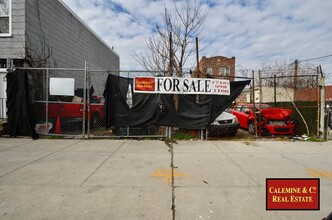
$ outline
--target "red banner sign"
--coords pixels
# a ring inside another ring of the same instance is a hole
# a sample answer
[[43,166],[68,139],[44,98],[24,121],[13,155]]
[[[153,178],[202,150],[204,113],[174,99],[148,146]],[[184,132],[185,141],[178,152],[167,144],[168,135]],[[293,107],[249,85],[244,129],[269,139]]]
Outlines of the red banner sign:
[[145,91],[143,92],[151,91],[155,91],[155,80],[154,78],[144,77],[137,77],[135,78],[134,91]]
[[319,178],[306,178],[302,179],[298,178],[267,178],[266,181],[266,210],[320,210],[320,182]]

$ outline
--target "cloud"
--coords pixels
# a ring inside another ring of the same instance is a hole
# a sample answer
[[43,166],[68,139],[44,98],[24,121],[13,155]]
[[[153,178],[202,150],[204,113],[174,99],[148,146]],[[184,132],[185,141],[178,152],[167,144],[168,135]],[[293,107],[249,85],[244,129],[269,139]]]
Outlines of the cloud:
[[[332,17],[330,11],[332,7],[332,1],[328,0],[305,1],[301,0],[294,0],[290,1],[282,0],[271,1],[267,0],[201,0],[200,2],[208,11],[204,32],[205,38],[200,42],[200,46],[206,48],[200,55],[211,56],[218,55],[231,57],[235,55],[237,64],[257,70],[265,60],[281,57],[304,59],[332,54],[331,44],[332,34]],[[111,46],[114,46],[116,52],[120,55],[121,69],[137,69],[141,68],[132,56],[138,51],[147,49],[145,42],[152,34],[155,23],[161,21],[165,5],[171,9],[175,4],[170,0],[163,1],[159,0],[113,0],[114,3],[121,7],[124,11],[112,9],[109,0],[65,0],[63,1]],[[332,72],[332,57],[313,61],[317,65],[324,62],[323,69],[327,72]],[[189,60],[188,67],[195,66],[194,59]],[[182,4],[185,0],[179,0],[176,4]]]

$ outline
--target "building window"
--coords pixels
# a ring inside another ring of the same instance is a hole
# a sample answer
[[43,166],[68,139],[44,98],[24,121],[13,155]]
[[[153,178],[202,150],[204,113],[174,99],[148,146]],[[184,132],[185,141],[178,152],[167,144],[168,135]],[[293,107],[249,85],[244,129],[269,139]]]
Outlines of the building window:
[[212,75],[212,68],[211,67],[207,67],[206,73],[208,74],[206,75]]
[[11,34],[11,0],[0,0],[0,36],[10,36]]
[[220,75],[223,76],[230,76],[230,68],[228,67],[220,67]]

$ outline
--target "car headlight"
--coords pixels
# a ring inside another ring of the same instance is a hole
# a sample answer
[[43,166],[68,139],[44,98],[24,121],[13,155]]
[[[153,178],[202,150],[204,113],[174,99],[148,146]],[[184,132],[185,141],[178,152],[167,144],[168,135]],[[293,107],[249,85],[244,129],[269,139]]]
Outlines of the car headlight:
[[238,121],[237,117],[234,117],[233,119],[233,123],[238,123]]

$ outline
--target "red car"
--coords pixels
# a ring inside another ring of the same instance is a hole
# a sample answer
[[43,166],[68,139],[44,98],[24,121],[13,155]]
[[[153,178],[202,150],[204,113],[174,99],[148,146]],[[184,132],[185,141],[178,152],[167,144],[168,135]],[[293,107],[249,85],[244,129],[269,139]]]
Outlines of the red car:
[[274,134],[279,135],[277,134],[284,135],[293,135],[294,133],[295,125],[290,116],[293,110],[272,107],[266,104],[255,104],[255,110],[253,104],[243,103],[241,104],[237,104],[232,110],[232,114],[235,115],[240,123],[240,127],[244,128],[248,130],[250,134],[255,134],[255,125],[254,121],[255,117],[254,115],[256,112],[257,129],[259,134],[265,135]]
[[[48,118],[55,123],[58,116],[63,121],[78,121],[82,120],[83,116],[84,106],[82,100],[70,102],[63,100],[57,101],[48,101]],[[104,106],[102,98],[94,95],[90,97],[90,122],[92,128],[98,127],[105,118]],[[43,106],[42,117],[45,117],[46,105],[43,101]],[[86,121],[88,118],[88,109],[86,106]]]

